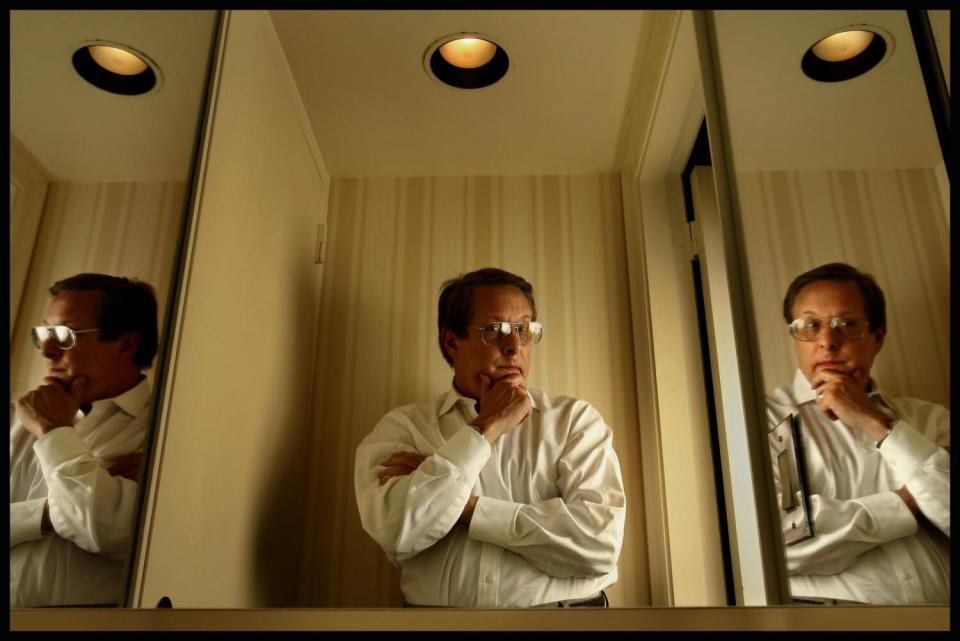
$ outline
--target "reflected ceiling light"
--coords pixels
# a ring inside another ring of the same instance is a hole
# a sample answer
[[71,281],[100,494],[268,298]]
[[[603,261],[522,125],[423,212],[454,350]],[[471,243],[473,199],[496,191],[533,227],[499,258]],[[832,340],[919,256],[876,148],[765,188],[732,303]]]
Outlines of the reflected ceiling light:
[[90,55],[96,63],[107,70],[120,75],[135,75],[141,73],[148,68],[148,64],[140,58],[133,54],[117,47],[104,45],[92,45],[87,48]]
[[811,47],[812,52],[820,59],[829,62],[838,62],[848,60],[862,53],[872,41],[876,35],[872,32],[863,30],[851,30],[837,33],[822,39]]
[[882,62],[892,51],[892,37],[873,26],[858,25],[837,30],[820,39],[809,48],[802,58],[801,68],[808,77],[821,82],[837,82],[846,80],[862,75]]
[[480,38],[459,38],[446,43],[439,47],[440,53],[444,60],[456,67],[464,69],[475,69],[488,63],[493,57],[497,50],[497,46],[491,42]]
[[144,54],[124,45],[102,41],[85,42],[75,51],[72,57],[73,66],[79,75],[95,86],[106,91],[122,95],[137,95],[147,93],[159,84],[159,68]]
[[424,58],[424,68],[428,75],[448,85],[463,89],[474,89],[486,87],[495,83],[505,75],[509,67],[509,59],[503,47],[489,36],[473,33],[458,33],[438,40],[427,49]]

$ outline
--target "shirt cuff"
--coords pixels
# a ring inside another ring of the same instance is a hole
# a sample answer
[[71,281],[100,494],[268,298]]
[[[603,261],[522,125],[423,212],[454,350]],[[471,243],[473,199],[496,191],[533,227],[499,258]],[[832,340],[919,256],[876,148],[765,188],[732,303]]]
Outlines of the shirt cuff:
[[869,495],[856,499],[867,511],[873,518],[873,522],[881,531],[873,533],[882,541],[890,541],[912,535],[916,532],[918,525],[916,519],[904,501],[893,491]]
[[885,461],[894,468],[896,476],[906,481],[911,478],[921,464],[938,450],[937,446],[907,423],[901,419],[896,424],[894,428],[884,439],[879,450]]
[[41,466],[44,477],[49,479],[53,470],[60,464],[89,452],[88,447],[72,427],[58,427],[48,432],[34,443],[33,447]]
[[504,547],[510,542],[510,537],[506,535],[512,531],[516,516],[520,508],[520,504],[490,497],[480,496],[476,503],[469,527],[469,536],[476,540],[494,544]]
[[43,539],[41,525],[43,508],[46,498],[40,498],[12,503],[10,505],[10,544],[11,548],[21,543]]
[[440,447],[436,450],[436,454],[450,461],[464,473],[468,478],[475,479],[489,458],[492,450],[486,439],[470,426],[466,426],[462,428]]

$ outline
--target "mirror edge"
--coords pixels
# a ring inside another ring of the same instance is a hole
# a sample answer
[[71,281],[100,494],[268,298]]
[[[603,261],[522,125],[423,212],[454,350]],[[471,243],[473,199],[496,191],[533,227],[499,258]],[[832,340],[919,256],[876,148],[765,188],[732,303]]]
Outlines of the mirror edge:
[[191,186],[184,203],[175,257],[171,271],[171,284],[164,312],[162,350],[158,355],[154,370],[155,379],[150,414],[150,428],[144,454],[144,472],[138,488],[138,510],[133,539],[134,548],[126,571],[124,599],[120,607],[129,608],[144,607],[138,602],[149,539],[149,526],[153,505],[155,482],[159,475],[162,437],[165,432],[163,428],[167,413],[168,377],[173,371],[175,356],[174,345],[179,334],[177,330],[181,321],[181,303],[186,286],[187,268],[191,253],[189,244],[196,221],[197,200],[202,184],[203,172],[213,118],[214,106],[222,60],[226,21],[225,10],[214,10],[204,92],[197,115],[195,142],[187,178]]

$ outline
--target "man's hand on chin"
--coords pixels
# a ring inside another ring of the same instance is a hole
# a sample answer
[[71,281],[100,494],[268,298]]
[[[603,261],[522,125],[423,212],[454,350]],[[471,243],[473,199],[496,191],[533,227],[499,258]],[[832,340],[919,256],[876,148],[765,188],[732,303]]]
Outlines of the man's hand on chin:
[[865,377],[861,370],[854,370],[848,374],[829,369],[820,369],[810,383],[817,394],[817,403],[821,412],[830,420],[840,420],[847,425],[864,433],[876,441],[880,441],[886,434],[890,419],[879,410],[867,395]]
[[27,430],[37,438],[41,438],[47,432],[58,427],[72,425],[75,416],[81,405],[87,381],[85,377],[81,376],[74,379],[68,385],[55,377],[46,376],[39,386],[27,393],[15,402],[16,411]]
[[501,435],[511,430],[522,422],[530,413],[532,409],[523,376],[515,372],[502,377],[495,382],[489,376],[481,374],[480,410],[477,417],[471,423],[491,444]]

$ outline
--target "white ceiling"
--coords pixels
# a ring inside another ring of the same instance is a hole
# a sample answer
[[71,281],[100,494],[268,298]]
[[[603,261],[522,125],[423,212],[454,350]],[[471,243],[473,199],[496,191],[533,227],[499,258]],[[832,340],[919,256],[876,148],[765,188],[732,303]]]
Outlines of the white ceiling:
[[[216,11],[10,11],[10,134],[22,143],[55,179],[76,182],[108,182],[186,180],[190,166],[216,16]],[[71,63],[72,54],[83,42],[100,39],[125,44],[145,53],[159,66],[163,79],[160,88],[140,96],[120,96],[96,88],[79,77]]]
[[[618,154],[630,92],[635,83],[644,11],[274,11],[270,13],[328,169],[333,176],[577,174],[620,171]],[[11,11],[11,134],[23,143],[57,179],[83,181],[183,180],[190,161],[215,13],[208,11]],[[932,167],[940,156],[903,11],[721,11],[716,13],[721,47],[721,67],[738,169]],[[894,36],[895,52],[882,66],[852,81],[827,85],[811,81],[799,72],[799,58],[808,45],[833,28],[864,21],[886,29]],[[436,39],[461,31],[478,31],[498,39],[510,56],[510,70],[500,82],[482,90],[457,90],[441,84],[423,71],[423,54]],[[144,51],[158,63],[165,78],[159,91],[136,97],[115,96],[86,84],[73,70],[69,57],[80,42],[93,39],[115,40]],[[949,45],[948,12],[939,12],[938,31]]]
[[[729,118],[729,130],[737,170],[846,169],[934,168],[941,159],[936,133],[905,11],[803,11],[716,11],[717,43]],[[824,83],[811,80],[801,72],[801,59],[808,46],[842,26],[866,24],[882,29],[892,36],[892,53],[873,70],[845,82]]]
[[[335,176],[382,176],[593,173],[616,171],[615,157],[639,40],[642,11],[270,11],[329,171]],[[441,37],[465,31],[487,34],[502,44],[511,61],[505,78],[485,89],[454,90],[427,75],[422,61],[427,48]]]

